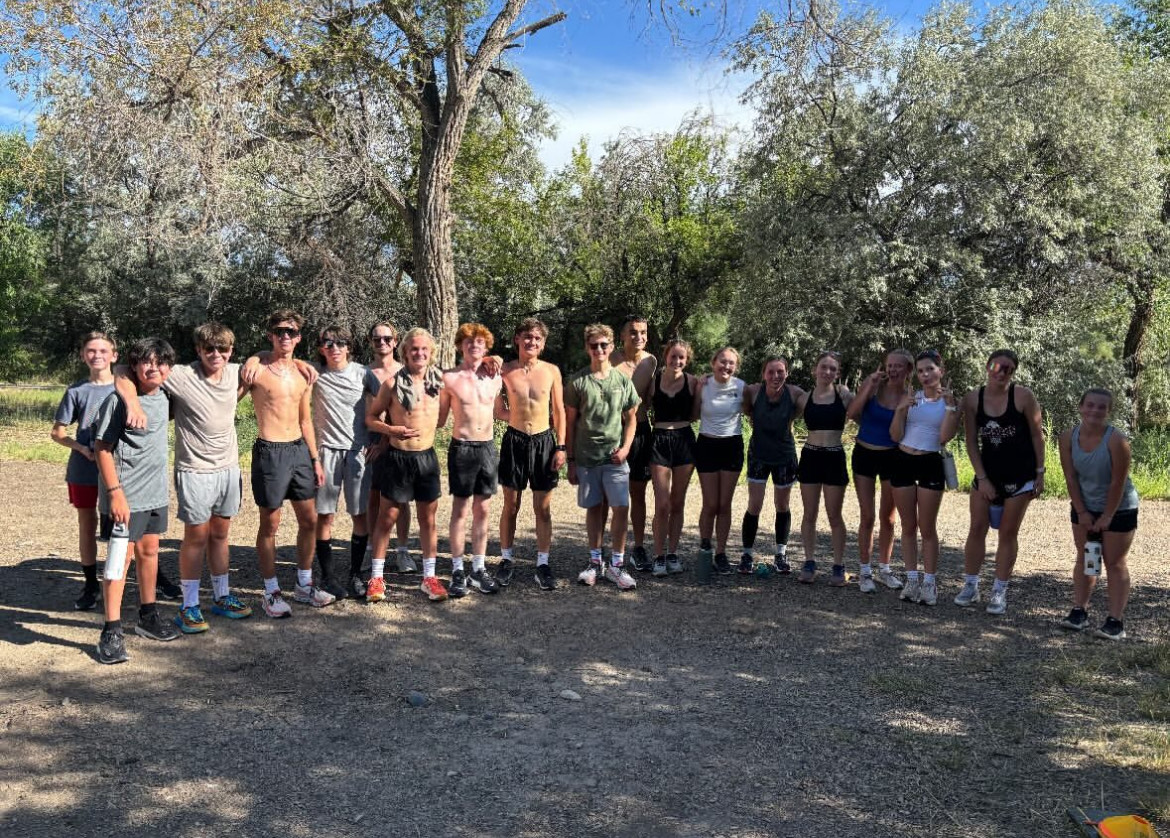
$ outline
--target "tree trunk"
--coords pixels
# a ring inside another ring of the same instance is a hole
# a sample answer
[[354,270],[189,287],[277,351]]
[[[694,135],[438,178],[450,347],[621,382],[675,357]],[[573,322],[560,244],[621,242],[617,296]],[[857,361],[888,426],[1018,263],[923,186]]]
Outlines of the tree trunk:
[[1135,430],[1140,428],[1142,419],[1141,399],[1141,374],[1145,366],[1144,355],[1147,334],[1153,319],[1156,288],[1157,284],[1152,276],[1147,274],[1137,277],[1129,289],[1133,304],[1123,346],[1123,362],[1127,378],[1127,395],[1132,406],[1132,426]]

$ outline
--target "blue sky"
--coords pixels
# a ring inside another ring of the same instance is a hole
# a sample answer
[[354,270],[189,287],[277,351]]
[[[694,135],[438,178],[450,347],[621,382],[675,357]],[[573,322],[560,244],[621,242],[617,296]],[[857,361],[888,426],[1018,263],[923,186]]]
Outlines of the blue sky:
[[[642,132],[673,131],[687,113],[699,107],[723,122],[747,124],[750,115],[737,102],[746,80],[726,76],[720,53],[706,45],[715,33],[713,14],[704,14],[684,21],[682,46],[673,43],[659,22],[648,19],[647,5],[658,6],[659,0],[535,0],[527,12],[531,21],[558,9],[567,13],[568,19],[527,38],[523,48],[509,52],[508,58],[522,69],[538,95],[549,104],[560,126],[558,139],[546,143],[541,155],[550,167],[563,166],[581,135],[588,136],[593,151],[625,129]],[[727,0],[726,31],[735,34],[745,31],[761,8],[786,8],[784,0]],[[35,116],[34,104],[20,100],[6,86],[0,89],[0,127],[29,129]],[[928,5],[922,0],[884,0],[883,9],[900,27],[913,28]],[[679,0],[662,0],[668,6]]]

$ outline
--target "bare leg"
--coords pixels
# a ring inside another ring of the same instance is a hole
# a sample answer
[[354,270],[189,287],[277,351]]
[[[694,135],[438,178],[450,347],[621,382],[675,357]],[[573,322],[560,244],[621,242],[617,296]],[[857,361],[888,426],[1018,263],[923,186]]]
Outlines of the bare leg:
[[223,575],[229,572],[230,553],[229,542],[231,519],[218,516],[214,516],[210,519],[206,552],[208,564],[212,574]]
[[1002,582],[1010,580],[1018,552],[1018,534],[1031,499],[1030,493],[1020,496],[1010,498],[1005,502],[1002,520],[999,530],[995,559],[996,565],[996,579]]
[[605,523],[604,519],[605,511],[605,507],[602,504],[586,509],[586,520],[588,545],[591,550],[597,549],[601,549]]
[[291,502],[298,523],[297,544],[297,565],[299,570],[311,570],[314,558],[317,515],[315,505],[315,499],[310,498],[303,500]]
[[647,481],[631,481],[629,485],[630,495],[629,517],[633,530],[635,547],[643,546],[646,526],[646,501]]
[[819,511],[821,491],[822,486],[818,483],[801,483],[800,488],[803,507],[803,517],[801,527],[801,535],[805,561],[815,560],[816,554],[817,522]]
[[937,530],[937,518],[943,495],[943,491],[917,488],[918,528],[921,535],[924,570],[928,573],[936,573],[939,556],[940,545]]
[[[466,519],[471,497],[452,497],[452,502],[449,527],[449,546],[453,562],[461,560],[465,554],[466,540]],[[424,553],[424,557],[430,555]]]
[[418,520],[420,545],[424,558],[435,558],[437,554],[438,537],[436,523],[438,500],[426,502],[416,501],[416,512]]
[[879,551],[881,564],[889,564],[892,558],[896,513],[893,489],[888,480],[881,481],[879,513]]
[[197,580],[201,578],[204,555],[208,547],[211,525],[210,522],[202,524],[186,524],[179,554],[179,574],[181,580]]
[[[522,491],[503,487],[503,506],[500,521],[500,546],[502,550],[513,546]],[[539,542],[539,517],[537,526]]]
[[702,494],[702,505],[699,522],[699,534],[701,539],[709,540],[712,536],[720,504],[719,494],[720,488],[720,472],[699,473],[699,478]]
[[281,509],[259,508],[259,526],[256,542],[256,547],[260,574],[263,579],[268,579],[276,577],[276,535],[281,519]]
[[845,486],[837,486],[823,485],[823,491],[825,508],[831,530],[831,539],[834,565],[843,565],[846,540],[846,528],[842,513],[843,502],[846,488]]
[[653,520],[653,553],[656,557],[664,554],[668,536],[672,499],[671,486],[672,470],[666,466],[650,465],[654,494],[655,508]]
[[472,516],[473,520],[472,533],[472,551],[475,556],[486,556],[488,537],[488,519],[491,497],[486,495],[478,495],[473,499]]
[[611,531],[612,547],[612,552],[624,552],[626,543],[627,529],[630,511],[629,507],[611,507],[612,515]]
[[[964,572],[968,575],[975,575],[979,573],[984,563],[986,555],[986,540],[989,527],[989,503],[977,490],[972,489],[969,494],[969,530],[964,550]],[[1001,530],[1000,538],[1004,537]]]
[[670,508],[669,539],[669,552],[677,553],[684,521],[686,496],[693,471],[693,465],[686,465],[674,467],[671,481]]
[[[534,492],[532,504],[534,514],[537,545],[538,552],[550,552],[552,537],[551,492]],[[515,527],[515,516],[513,516],[512,524],[513,534]],[[519,502],[519,494],[517,494],[517,505]]]
[[918,570],[917,519],[917,487],[912,485],[907,487],[893,488],[894,500],[901,523],[901,550],[905,569],[912,572]]
[[1109,615],[1119,620],[1123,619],[1131,588],[1130,577],[1127,564],[1127,556],[1135,535],[1136,531],[1125,533],[1117,533],[1107,532],[1103,534],[1103,560],[1107,571]]
[[858,554],[859,564],[865,565],[870,563],[872,554],[874,529],[876,521],[875,502],[876,482],[874,478],[854,473],[854,479],[855,491],[859,507],[858,544]]
[[731,510],[734,493],[739,476],[738,472],[721,471],[717,473],[719,483],[718,506],[716,528],[717,553],[725,553],[731,525]]
[[95,566],[97,561],[97,545],[96,541],[97,515],[96,509],[77,509],[79,540],[79,555],[82,566]]

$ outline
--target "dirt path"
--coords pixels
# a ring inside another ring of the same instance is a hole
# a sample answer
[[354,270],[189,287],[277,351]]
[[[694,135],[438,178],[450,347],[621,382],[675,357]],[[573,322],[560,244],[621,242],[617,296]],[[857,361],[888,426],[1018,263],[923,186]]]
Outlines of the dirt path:
[[[92,659],[100,618],[70,610],[80,582],[73,518],[57,466],[6,462],[1,466],[0,553],[0,836],[135,835],[540,836],[1055,836],[1072,835],[1062,812],[1069,805],[1170,806],[1170,725],[1134,715],[1127,700],[1089,701],[1076,680],[1079,660],[1100,653],[1103,641],[1063,633],[1054,625],[1067,609],[1072,548],[1065,504],[1046,501],[1030,511],[1005,619],[954,607],[966,524],[966,497],[947,496],[942,513],[942,605],[933,609],[898,602],[895,596],[734,576],[704,589],[684,577],[661,582],[641,575],[636,593],[568,585],[584,554],[582,520],[567,485],[556,493],[554,566],[563,586],[543,594],[531,583],[531,515],[520,519],[522,574],[505,594],[433,605],[393,574],[394,600],[371,608],[351,601],[314,613],[298,606],[292,621],[214,621],[210,633],[163,646],[129,635],[130,664],[103,668]],[[1169,636],[1165,559],[1170,542],[1170,507],[1147,503],[1131,560],[1135,591],[1127,623],[1134,647]],[[252,547],[256,517],[250,503],[233,530],[233,584],[254,598],[259,588]],[[1154,756],[1103,757],[1100,731],[1136,724]],[[181,526],[175,523],[164,542],[163,566],[174,569]],[[281,550],[281,579],[292,579],[291,552]],[[413,689],[429,699],[418,709],[404,699]],[[851,534],[857,523],[852,498],[845,508]],[[694,485],[688,519],[697,519],[698,487]],[[739,492],[732,545],[746,492]],[[280,543],[293,541],[287,520]]]

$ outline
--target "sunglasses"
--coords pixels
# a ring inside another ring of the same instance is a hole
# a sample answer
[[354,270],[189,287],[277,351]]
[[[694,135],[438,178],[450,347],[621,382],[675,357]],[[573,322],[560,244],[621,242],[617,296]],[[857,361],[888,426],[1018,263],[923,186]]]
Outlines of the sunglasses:
[[392,344],[396,339],[392,336],[388,336],[375,335],[371,339],[374,344],[383,344],[387,345]]
[[327,339],[321,342],[321,346],[327,349],[344,349],[348,347],[348,341],[342,340]]
[[996,361],[988,364],[987,368],[989,372],[993,373],[1002,372],[1008,375],[1014,374],[1016,367],[1009,363],[1007,364]]
[[270,334],[279,338],[294,338],[300,336],[300,330],[296,328],[284,327],[276,327],[270,330]]
[[594,343],[592,342],[588,344],[589,349],[595,351],[608,349],[611,343],[603,341]]
[[209,355],[213,352],[217,352],[221,355],[228,355],[232,350],[231,344],[222,343],[218,343],[214,346],[204,346],[202,350]]

